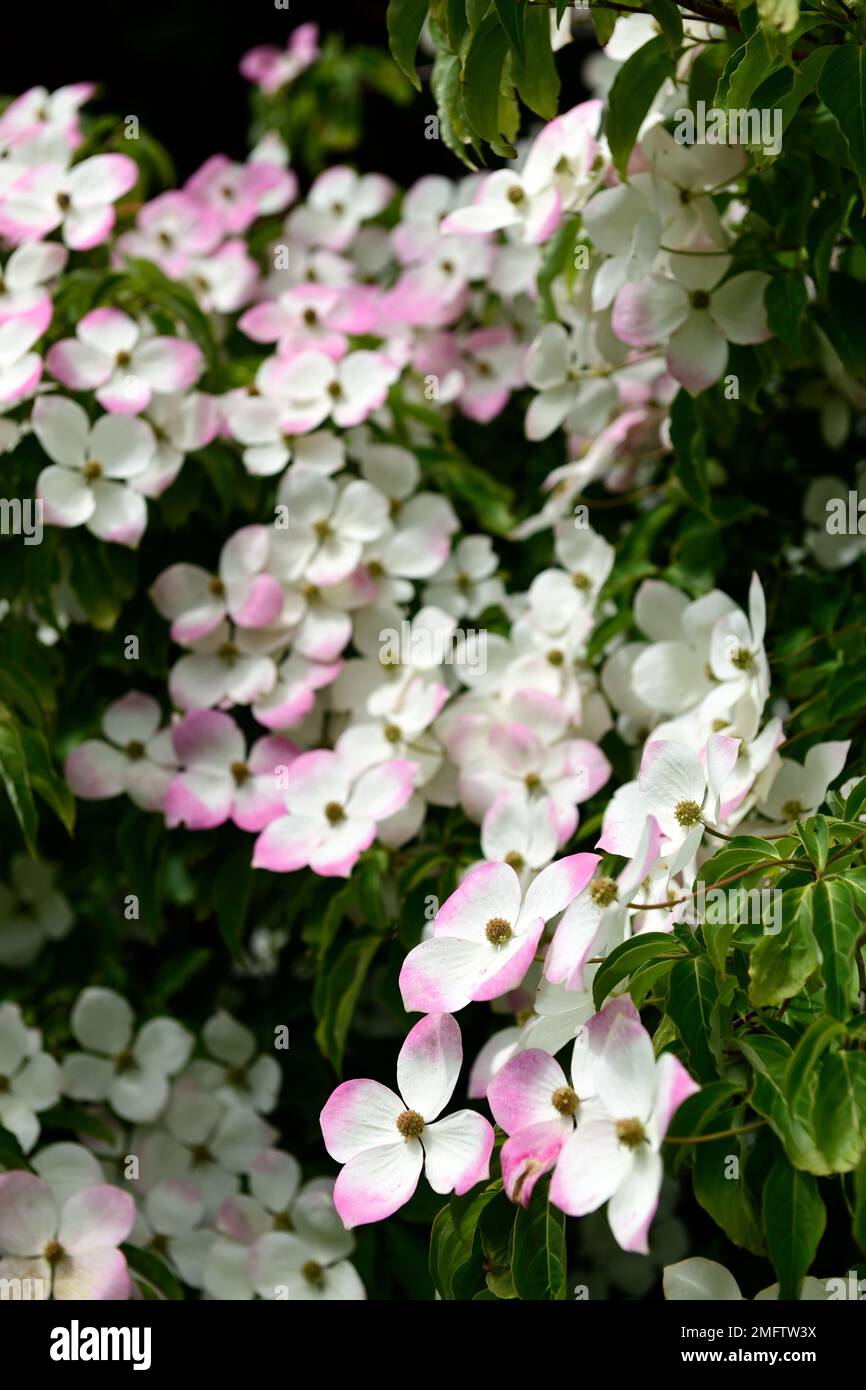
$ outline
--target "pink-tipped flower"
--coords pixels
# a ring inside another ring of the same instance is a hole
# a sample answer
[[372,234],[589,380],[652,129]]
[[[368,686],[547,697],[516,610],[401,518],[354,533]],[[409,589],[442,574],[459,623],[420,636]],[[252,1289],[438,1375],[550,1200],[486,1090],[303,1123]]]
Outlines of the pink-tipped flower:
[[103,717],[102,728],[106,740],[87,740],[71,751],[66,760],[65,775],[73,794],[84,800],[109,799],[126,792],[134,803],[145,810],[161,810],[177,764],[168,728],[159,732],[161,713],[157,702],[148,695],[132,691],[108,707]]
[[197,345],[179,338],[165,336],[143,337],[138,323],[118,309],[107,307],[94,309],[78,322],[75,338],[64,339],[53,345],[46,357],[47,369],[64,385],[75,391],[94,390],[99,403],[110,412],[135,415],[148,406],[154,393],[165,394],[183,392],[194,384],[202,370],[203,356]]
[[277,621],[283,606],[283,588],[274,577],[263,572],[268,558],[270,538],[268,528],[262,525],[250,525],[236,532],[222,548],[218,575],[214,576],[199,566],[183,563],[173,564],[158,577],[151,589],[151,598],[162,616],[171,621],[171,636],[175,641],[185,646],[209,634],[228,616],[237,627],[257,629],[269,627]]
[[0,232],[13,244],[41,240],[61,225],[64,243],[74,250],[88,250],[106,241],[115,225],[114,203],[134,186],[138,178],[138,167],[132,159],[120,154],[102,154],[91,157],[67,170],[62,163],[45,163],[28,168],[6,191],[0,210]]
[[318,25],[306,22],[293,31],[286,49],[282,50],[272,45],[261,45],[249,50],[241,59],[240,72],[247,80],[260,86],[263,91],[269,93],[277,91],[295,81],[315,60],[319,54]]
[[532,961],[546,922],[563,910],[577,897],[591,877],[599,856],[592,854],[576,854],[550,865],[539,874],[523,896],[517,872],[507,863],[484,863],[471,871],[460,886],[439,909],[433,924],[433,936],[411,950],[400,973],[400,988],[407,1011],[431,1012],[460,1010],[473,1000],[490,1000],[519,987]]
[[377,824],[403,808],[413,792],[415,765],[408,760],[394,759],[359,772],[341,752],[321,749],[299,755],[288,772],[284,797],[287,813],[272,821],[256,840],[252,866],[285,873],[307,866],[320,875],[347,877],[360,856],[375,841]]
[[285,739],[269,736],[258,739],[247,756],[244,738],[229,715],[213,710],[197,710],[187,715],[172,727],[174,750],[184,769],[173,779],[165,799],[165,818],[169,828],[184,824],[192,830],[210,829],[230,819],[242,830],[258,831],[280,815],[285,808],[278,778],[281,769],[285,774],[297,755],[297,746]]
[[117,1247],[130,1235],[135,1219],[135,1204],[131,1195],[109,1184],[100,1184],[78,1191],[59,1207],[48,1183],[31,1173],[16,1171],[0,1174],[0,1279],[24,1279],[41,1281],[41,1298],[58,1300],[107,1301],[127,1300],[131,1293],[131,1283],[125,1257]]
[[449,1014],[433,1014],[421,1020],[408,1034],[397,1059],[398,1094],[374,1080],[351,1080],[337,1087],[319,1117],[326,1147],[335,1161],[344,1164],[334,1189],[334,1202],[346,1228],[385,1219],[410,1200],[425,1165],[428,1182],[435,1192],[462,1195],[489,1176],[489,1161],[495,1135],[488,1121],[474,1111],[461,1110],[441,1120],[437,1119],[453,1094],[462,1062],[462,1041],[459,1026]]
[[673,1053],[664,1053],[656,1061],[651,1038],[643,1028],[635,1011],[610,1013],[607,1008],[597,1019],[613,1018],[606,1036],[600,1044],[600,1056],[594,1070],[596,1099],[586,1106],[576,1129],[562,1149],[551,1184],[551,1201],[569,1215],[587,1215],[608,1201],[608,1218],[613,1235],[622,1249],[647,1254],[649,1228],[657,1208],[663,1173],[661,1146],[672,1117],[679,1105],[699,1088]]

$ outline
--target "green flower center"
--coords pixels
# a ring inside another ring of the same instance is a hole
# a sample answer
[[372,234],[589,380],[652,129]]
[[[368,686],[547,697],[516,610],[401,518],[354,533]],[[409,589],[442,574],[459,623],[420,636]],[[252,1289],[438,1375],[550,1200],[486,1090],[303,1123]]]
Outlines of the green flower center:
[[578,1108],[579,1099],[575,1091],[570,1086],[564,1086],[556,1089],[551,1096],[551,1103],[558,1113],[564,1116],[573,1116]]
[[493,945],[498,947],[507,943],[513,936],[512,926],[505,918],[497,917],[489,920],[485,927],[485,934],[488,941]]
[[606,908],[617,899],[618,885],[614,879],[605,876],[601,876],[590,883],[589,890],[591,900],[599,907]]
[[701,821],[702,811],[698,803],[693,800],[683,800],[676,805],[674,812],[675,818],[680,826],[684,828],[690,828],[697,824]]
[[396,1126],[402,1137],[406,1140],[416,1140],[420,1138],[425,1126],[424,1118],[415,1110],[406,1110],[397,1117]]
[[646,1134],[642,1122],[636,1118],[629,1118],[616,1121],[616,1138],[629,1149],[636,1149],[646,1141]]

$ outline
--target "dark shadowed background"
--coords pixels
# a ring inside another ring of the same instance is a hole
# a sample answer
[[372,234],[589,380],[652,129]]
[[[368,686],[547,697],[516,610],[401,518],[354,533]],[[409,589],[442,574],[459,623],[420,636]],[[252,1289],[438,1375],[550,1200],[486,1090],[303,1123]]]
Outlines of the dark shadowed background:
[[[90,80],[100,83],[100,98],[87,109],[138,116],[141,124],[170,150],[182,180],[214,151],[244,157],[249,114],[249,84],[238,74],[238,60],[251,46],[266,43],[284,45],[294,27],[315,20],[322,33],[339,33],[347,47],[359,44],[386,48],[386,0],[344,0],[326,5],[319,0],[289,0],[289,9],[276,9],[273,0],[219,0],[210,5],[192,0],[162,0],[147,4],[97,0],[62,5],[55,0],[18,0],[4,17],[4,37],[0,44],[0,94],[16,94],[37,83],[53,88],[73,81]],[[370,93],[365,104],[365,138],[356,160],[366,168],[380,170],[405,183],[427,172],[455,172],[460,165],[440,141],[423,140],[424,117],[436,109],[426,86],[410,107],[397,108],[384,97]],[[585,97],[578,73],[591,41],[588,34],[559,55],[558,63],[563,83],[563,108]]]

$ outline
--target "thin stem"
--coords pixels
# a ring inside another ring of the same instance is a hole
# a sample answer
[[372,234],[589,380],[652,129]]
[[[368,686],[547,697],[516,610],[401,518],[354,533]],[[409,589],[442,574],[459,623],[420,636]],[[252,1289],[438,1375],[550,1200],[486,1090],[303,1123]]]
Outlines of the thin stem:
[[677,1137],[673,1136],[666,1136],[662,1142],[673,1144],[691,1144],[704,1143],[751,1132],[763,1127],[767,1122],[761,1119],[742,1126],[734,1127],[724,1130],[696,1136]]
[[866,1012],[866,963],[863,956],[863,948],[866,943],[866,934],[862,934],[857,940],[855,944],[855,955],[858,973],[860,992],[860,1013]]
[[866,830],[864,830],[845,845],[840,847],[837,851],[828,858],[825,868],[831,863],[847,854],[852,848],[866,837]]
[[779,656],[770,657],[770,664],[782,664],[794,659],[816,643],[824,640],[828,641],[835,637],[841,636],[851,632],[866,630],[866,626],[861,623],[854,623],[829,633],[821,633],[814,636],[792,652]]
[[669,484],[665,481],[647,485],[631,492],[622,494],[614,499],[605,499],[597,500],[588,498],[580,494],[575,495],[571,500],[595,509],[612,509],[621,507],[643,499],[667,488]]

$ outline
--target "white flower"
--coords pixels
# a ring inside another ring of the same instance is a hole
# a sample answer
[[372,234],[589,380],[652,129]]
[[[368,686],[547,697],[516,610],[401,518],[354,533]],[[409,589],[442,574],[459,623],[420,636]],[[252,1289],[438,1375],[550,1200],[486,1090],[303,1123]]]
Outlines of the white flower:
[[14,855],[10,864],[10,885],[0,884],[0,964],[20,968],[31,964],[47,942],[61,940],[72,927],[73,918],[68,901],[53,885],[53,873],[46,865],[23,855]]
[[187,1062],[193,1043],[191,1035],[175,1021],[166,1017],[153,1018],[143,1025],[133,1038],[134,1014],[128,1002],[114,991],[98,987],[88,987],[80,994],[72,1011],[70,1025],[76,1041],[88,1051],[68,1054],[63,1063],[64,1089],[76,1100],[107,1101],[115,1112],[124,1119],[141,1123],[155,1120],[169,1100],[169,1078],[177,1074]]
[[151,428],[145,422],[119,415],[103,415],[92,427],[81,405],[59,397],[43,397],[35,403],[32,420],[34,433],[53,464],[42,471],[37,480],[37,495],[43,500],[46,522],[72,528],[83,524],[100,539],[136,547],[147,525],[146,499],[126,484],[146,471],[154,457],[156,442]]
[[18,1004],[7,1002],[0,1007],[0,1125],[14,1135],[25,1152],[29,1152],[37,1141],[40,1131],[38,1114],[56,1104],[60,1095],[62,1078],[60,1068],[51,1056],[42,1051],[41,1034],[25,1027]]

